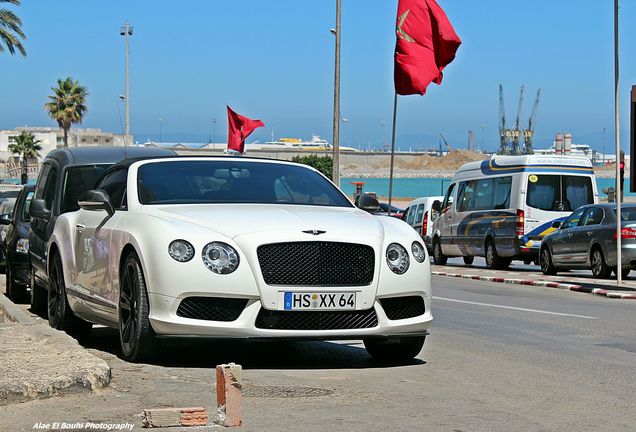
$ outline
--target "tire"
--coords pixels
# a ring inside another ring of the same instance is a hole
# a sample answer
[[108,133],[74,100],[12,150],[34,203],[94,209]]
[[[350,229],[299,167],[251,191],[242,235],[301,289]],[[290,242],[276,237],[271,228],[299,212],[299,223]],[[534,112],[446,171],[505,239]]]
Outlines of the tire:
[[46,290],[42,286],[37,283],[34,272],[31,266],[30,273],[30,290],[31,292],[30,297],[31,307],[31,311],[38,314],[43,313],[47,311],[48,296]]
[[6,275],[6,293],[9,298],[15,303],[25,303],[28,301],[27,294],[27,290],[26,286],[20,285],[14,283],[11,268],[10,266],[7,266]]
[[464,264],[467,265],[472,265],[474,261],[474,256],[464,256],[463,259]]
[[144,275],[137,254],[133,252],[127,256],[121,271],[120,280],[119,309],[119,328],[120,344],[123,358],[128,361],[137,362],[152,356],[156,344],[155,335],[149,320],[149,305]]
[[509,267],[512,260],[509,258],[503,258],[498,255],[494,241],[491,238],[486,241],[485,250],[485,254],[486,264],[488,268],[501,270]]
[[590,261],[593,275],[598,278],[608,278],[611,274],[612,270],[605,261],[603,253],[599,246],[592,250]]
[[447,261],[448,258],[443,254],[439,240],[437,238],[433,240],[433,258],[434,264],[439,265],[446,265]]
[[49,283],[47,309],[48,315],[49,325],[55,329],[64,331],[80,340],[88,336],[92,327],[92,323],[83,320],[75,316],[68,304],[64,279],[62,262],[59,254],[54,253],[49,264]]
[[541,248],[540,257],[540,261],[541,271],[546,275],[556,275],[557,270],[553,263],[550,251],[547,247]]
[[368,354],[377,360],[385,362],[399,362],[408,361],[416,357],[422,349],[425,341],[425,336],[419,337],[380,338],[366,339],[363,341]]

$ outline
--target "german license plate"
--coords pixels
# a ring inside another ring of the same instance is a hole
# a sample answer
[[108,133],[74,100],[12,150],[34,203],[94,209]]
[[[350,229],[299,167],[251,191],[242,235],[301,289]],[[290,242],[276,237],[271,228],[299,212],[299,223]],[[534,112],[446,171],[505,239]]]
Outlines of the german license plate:
[[324,292],[320,293],[292,292],[284,292],[284,310],[351,310],[355,309],[356,301],[356,292]]

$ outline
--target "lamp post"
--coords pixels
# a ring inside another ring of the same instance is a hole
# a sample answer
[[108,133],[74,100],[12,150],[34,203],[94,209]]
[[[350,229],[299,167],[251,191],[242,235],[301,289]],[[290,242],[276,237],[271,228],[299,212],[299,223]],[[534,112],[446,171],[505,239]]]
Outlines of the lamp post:
[[129,87],[129,38],[133,33],[133,27],[129,25],[127,20],[124,25],[120,30],[120,35],[125,37],[125,84],[126,88],[125,105],[125,144],[127,147],[130,134],[130,111],[129,102],[130,98]]
[[215,142],[215,136],[216,120],[217,122],[216,118],[213,118],[212,121],[213,126],[212,143],[213,145]]
[[159,118],[159,142],[161,145],[162,141],[162,127],[163,119],[161,118]]
[[482,123],[480,126],[481,128],[481,151],[484,152],[484,132],[485,124]]
[[339,168],[340,164],[339,151],[339,137],[340,115],[340,53],[341,31],[341,0],[336,0],[336,28],[329,31],[335,36],[335,60],[334,83],[334,101],[333,124],[333,182],[338,188],[340,185],[340,175]]

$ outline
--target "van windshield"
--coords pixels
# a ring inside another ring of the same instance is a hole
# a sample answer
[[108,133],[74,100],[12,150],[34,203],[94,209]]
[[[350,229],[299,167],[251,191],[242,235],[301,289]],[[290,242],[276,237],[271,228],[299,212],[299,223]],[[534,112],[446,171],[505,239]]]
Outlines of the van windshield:
[[591,177],[581,176],[532,174],[528,178],[528,182],[526,204],[531,207],[548,211],[572,211],[584,205],[594,203],[594,198]]

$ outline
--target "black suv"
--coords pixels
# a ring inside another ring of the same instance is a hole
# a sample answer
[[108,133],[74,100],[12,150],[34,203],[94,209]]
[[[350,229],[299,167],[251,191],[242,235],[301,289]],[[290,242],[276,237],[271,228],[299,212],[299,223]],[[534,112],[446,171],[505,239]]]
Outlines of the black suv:
[[31,223],[29,233],[29,255],[31,267],[31,300],[32,310],[41,311],[45,309],[48,301],[46,293],[48,282],[47,263],[48,241],[53,232],[56,220],[60,214],[79,210],[78,199],[79,195],[93,188],[98,178],[105,172],[108,167],[121,160],[141,157],[176,156],[175,152],[166,149],[142,147],[77,147],[73,148],[62,148],[51,151],[44,160],[36,184],[35,195],[30,207]]
[[28,301],[27,290],[30,282],[28,252],[29,246],[28,236],[29,232],[30,216],[28,212],[29,208],[30,202],[34,194],[35,185],[27,185],[22,188],[17,197],[13,211],[11,215],[6,214],[0,215],[0,225],[8,225],[5,240],[3,245],[6,258],[6,293],[12,301],[18,303]]

